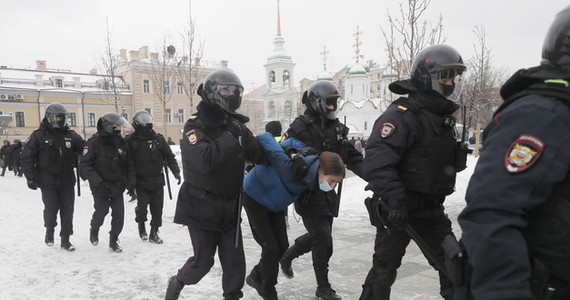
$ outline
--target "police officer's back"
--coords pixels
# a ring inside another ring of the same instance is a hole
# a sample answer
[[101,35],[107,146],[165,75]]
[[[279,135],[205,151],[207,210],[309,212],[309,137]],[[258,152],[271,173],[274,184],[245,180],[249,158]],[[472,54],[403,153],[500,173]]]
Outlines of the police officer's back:
[[[570,183],[570,87],[570,5],[557,15],[548,32],[543,45],[542,62],[539,66],[518,71],[501,87],[501,96],[505,100],[486,129],[483,143],[485,148],[480,157],[467,189],[466,197],[467,205],[458,218],[463,232],[462,238],[473,268],[471,287],[472,299],[570,299]],[[465,299],[463,293],[455,299]]]

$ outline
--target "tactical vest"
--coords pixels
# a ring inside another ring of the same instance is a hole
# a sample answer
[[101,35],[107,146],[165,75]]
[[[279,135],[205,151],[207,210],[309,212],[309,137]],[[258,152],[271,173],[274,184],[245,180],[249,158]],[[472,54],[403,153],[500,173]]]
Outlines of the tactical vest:
[[303,130],[308,130],[310,133],[310,139],[300,139],[309,146],[313,147],[320,152],[327,151],[333,152],[339,154],[344,161],[347,161],[347,145],[348,141],[347,137],[349,129],[337,120],[336,121],[326,120],[327,123],[323,125],[316,119],[312,116],[308,115],[302,115],[298,118],[303,122],[301,123],[294,122],[291,126],[294,131],[302,135]]
[[[191,146],[185,140],[181,145],[183,167],[184,181],[194,188],[218,195],[231,194],[237,193],[241,188],[244,175],[244,157],[243,150],[233,153],[234,157],[228,160],[222,165],[215,169],[208,170],[206,173],[201,172],[199,168],[196,168],[191,161],[201,158],[195,158],[191,159],[188,157],[190,152],[184,149]],[[214,128],[206,128],[201,120],[198,117],[187,122],[193,122],[193,127],[200,128],[204,131],[205,135],[199,137],[208,141],[208,143],[215,144],[215,140],[219,138],[226,131],[224,127]],[[247,131],[242,128],[242,133]]]
[[400,178],[406,189],[417,192],[426,194],[443,196],[451,194],[454,190],[456,176],[455,163],[455,159],[457,147],[457,141],[454,134],[454,127],[450,124],[444,125],[446,118],[435,114],[425,109],[421,109],[408,101],[399,100],[394,101],[394,105],[400,105],[405,107],[412,111],[421,125],[421,132],[417,133],[417,139],[414,147],[408,149],[400,164],[398,169]]
[[39,136],[39,153],[36,168],[40,171],[56,175],[60,175],[68,173],[73,173],[73,169],[77,161],[77,157],[73,150],[71,131],[67,131],[58,133],[54,133],[47,130],[38,130]]
[[135,164],[136,172],[137,177],[146,177],[155,176],[163,172],[162,171],[164,161],[164,157],[161,151],[163,146],[160,141],[160,139],[150,139],[146,140],[135,137],[127,138],[130,151]]
[[127,145],[123,138],[120,139],[118,147],[115,142],[111,143],[104,142],[99,135],[96,135],[91,138],[92,142],[92,150],[95,153],[94,168],[98,175],[105,181],[110,182],[123,180],[126,173],[127,159]]

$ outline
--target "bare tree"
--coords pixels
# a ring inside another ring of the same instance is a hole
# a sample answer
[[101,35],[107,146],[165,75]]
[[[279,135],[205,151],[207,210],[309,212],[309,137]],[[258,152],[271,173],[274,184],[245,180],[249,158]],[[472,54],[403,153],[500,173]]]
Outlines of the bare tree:
[[196,29],[196,20],[192,18],[191,11],[191,0],[189,3],[189,18],[182,31],[181,36],[183,46],[176,65],[177,66],[176,71],[177,85],[181,85],[185,94],[186,94],[190,101],[191,110],[194,110],[194,98],[200,78],[198,72],[203,53],[204,41],[197,40]]
[[423,19],[424,14],[427,10],[430,4],[431,0],[408,0],[406,7],[400,2],[400,17],[395,19],[389,11],[387,15],[389,24],[387,30],[381,27],[382,33],[386,42],[386,51],[388,55],[388,67],[392,69],[397,75],[395,79],[399,80],[408,76],[413,59],[425,46],[441,43],[445,41],[443,24],[443,15],[439,16],[437,23],[433,25],[428,21]]
[[167,129],[167,124],[171,115],[167,114],[166,106],[170,101],[172,95],[173,89],[172,85],[176,78],[176,69],[174,56],[175,50],[169,41],[169,40],[165,35],[162,44],[157,51],[158,52],[150,53],[150,62],[144,66],[143,72],[147,75],[153,88],[151,89],[156,99],[161,105],[164,136],[168,136]]
[[464,85],[461,89],[459,97],[463,103],[467,108],[467,122],[466,126],[472,127],[473,123],[487,123],[491,119],[493,111],[500,105],[501,99],[499,93],[499,87],[505,79],[505,71],[494,67],[492,59],[493,58],[492,51],[487,45],[485,28],[481,25],[476,27],[472,30],[477,38],[477,44],[474,45],[474,56],[468,60],[468,71],[467,76],[464,80]]
[[120,59],[112,44],[111,31],[109,24],[109,18],[106,16],[106,32],[105,45],[104,49],[97,59],[96,58],[97,67],[101,72],[102,81],[98,83],[100,88],[109,92],[105,93],[100,93],[104,100],[113,103],[115,108],[115,112],[119,113],[119,103],[121,99],[121,95],[125,93],[128,90],[124,84],[123,85],[122,75],[119,71]]

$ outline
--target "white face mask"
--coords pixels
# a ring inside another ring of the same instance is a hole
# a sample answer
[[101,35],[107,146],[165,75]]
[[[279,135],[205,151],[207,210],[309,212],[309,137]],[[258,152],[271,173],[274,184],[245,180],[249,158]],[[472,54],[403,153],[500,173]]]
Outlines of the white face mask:
[[327,192],[331,191],[333,188],[329,185],[330,184],[326,181],[322,182],[319,182],[319,187],[322,191]]

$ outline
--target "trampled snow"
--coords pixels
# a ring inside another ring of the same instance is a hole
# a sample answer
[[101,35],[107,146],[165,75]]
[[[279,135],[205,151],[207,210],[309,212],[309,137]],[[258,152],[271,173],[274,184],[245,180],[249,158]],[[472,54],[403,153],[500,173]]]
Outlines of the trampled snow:
[[[187,229],[173,222],[177,194],[179,187],[170,173],[174,200],[169,200],[165,189],[163,224],[159,233],[165,244],[159,245],[141,241],[138,236],[134,213],[135,203],[127,202],[129,197],[125,194],[125,227],[119,238],[124,253],[110,253],[108,247],[111,211],[100,230],[100,242],[98,246],[92,246],[89,241],[89,224],[93,210],[93,199],[86,181],[81,183],[81,197],[76,197],[74,223],[74,234],[70,238],[76,249],[75,253],[60,250],[59,225],[56,229],[55,246],[49,247],[44,244],[43,205],[40,192],[28,189],[24,178],[15,176],[7,170],[5,177],[0,177],[0,299],[164,299],[167,281],[193,253]],[[370,226],[363,201],[370,193],[363,191],[366,183],[355,175],[345,180],[343,189],[340,213],[333,226],[333,236],[335,240],[335,253],[331,259],[330,277],[334,288],[346,299],[356,299],[370,266],[366,261],[371,261],[375,230]],[[277,288],[280,299],[314,299],[315,282],[312,273],[310,255],[305,255],[294,262],[295,278],[288,280],[280,273]],[[180,299],[221,299],[221,268],[217,258],[214,266],[199,284],[183,288]],[[439,299],[436,274],[433,270],[425,270],[427,281],[425,289],[420,285],[414,286],[412,292],[399,278],[394,287],[392,299]],[[470,155],[468,169],[458,174],[457,191],[446,200],[447,211],[454,223],[454,232],[459,233],[456,217],[463,207],[465,190],[476,161]],[[260,248],[254,240],[244,210],[242,227],[248,272],[259,259]],[[289,243],[306,231],[290,206],[289,211]],[[261,299],[254,290],[246,284],[243,289],[245,299]],[[344,237],[343,232],[348,232],[353,228],[362,233],[359,237]],[[349,240],[364,245],[354,249],[347,246]],[[407,255],[403,260],[416,259]],[[362,264],[353,263],[357,260],[366,262]]]

